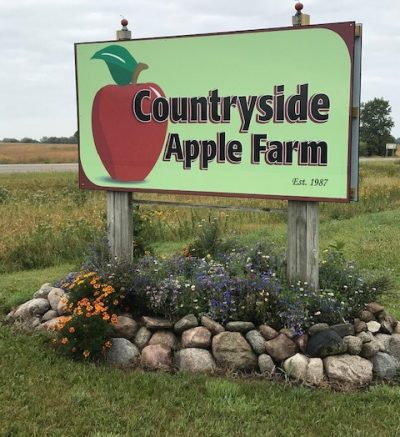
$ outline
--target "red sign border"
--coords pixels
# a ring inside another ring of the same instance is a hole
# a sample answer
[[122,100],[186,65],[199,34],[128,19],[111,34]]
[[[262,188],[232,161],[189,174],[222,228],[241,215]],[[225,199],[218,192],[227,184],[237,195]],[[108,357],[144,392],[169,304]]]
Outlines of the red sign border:
[[351,173],[351,151],[352,129],[352,108],[353,88],[354,66],[354,42],[356,35],[356,24],[353,20],[348,22],[327,23],[313,25],[290,27],[265,28],[248,30],[181,35],[140,38],[134,38],[130,40],[122,40],[118,42],[181,38],[196,37],[201,37],[225,35],[282,31],[288,30],[297,31],[319,28],[327,29],[335,32],[343,39],[349,51],[351,66],[350,90],[349,103],[349,126],[347,168],[347,198],[327,198],[315,197],[270,195],[254,194],[210,192],[177,190],[110,187],[96,185],[88,179],[83,169],[80,158],[80,150],[81,146],[80,141],[78,81],[77,66],[77,45],[115,42],[116,40],[95,41],[76,43],[74,45],[76,93],[77,109],[78,140],[79,188],[81,189],[111,191],[186,195],[195,195],[217,197],[246,198],[281,200],[288,200],[345,203],[349,203],[351,199],[350,181]]

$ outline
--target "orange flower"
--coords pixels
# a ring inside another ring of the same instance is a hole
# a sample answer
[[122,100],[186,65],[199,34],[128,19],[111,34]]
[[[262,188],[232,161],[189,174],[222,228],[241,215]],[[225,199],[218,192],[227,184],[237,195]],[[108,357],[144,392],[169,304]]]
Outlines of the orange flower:
[[96,283],[95,285],[94,283],[94,288],[98,289],[102,286],[101,285]]
[[75,329],[72,325],[69,329],[69,331],[72,335],[75,331]]
[[118,320],[118,318],[116,314],[112,314],[111,319],[111,323],[113,324],[117,324]]
[[110,348],[112,346],[112,342],[111,341],[107,341],[104,346],[107,348]]
[[68,343],[68,338],[67,337],[63,337],[61,340],[61,344],[65,344],[64,345]]
[[106,321],[110,319],[110,317],[108,313],[106,313],[102,316],[103,320],[105,320]]
[[90,352],[89,351],[85,350],[84,352],[83,350],[83,355],[86,360],[89,356],[90,354]]

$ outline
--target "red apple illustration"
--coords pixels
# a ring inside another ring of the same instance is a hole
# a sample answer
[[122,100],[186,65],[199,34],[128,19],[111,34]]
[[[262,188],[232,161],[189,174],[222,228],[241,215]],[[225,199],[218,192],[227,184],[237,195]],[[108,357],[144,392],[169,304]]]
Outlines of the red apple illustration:
[[105,86],[98,91],[94,99],[92,109],[92,130],[96,149],[103,164],[109,174],[114,180],[125,181],[143,181],[152,170],[158,159],[164,143],[168,122],[152,122],[142,123],[133,115],[132,102],[137,92],[144,89],[150,91],[150,98],[143,101],[143,110],[149,114],[151,104],[154,99],[164,95],[160,87],[153,83],[137,83],[138,75],[149,66],[137,62],[125,47],[113,45],[96,52],[92,59],[101,59],[105,61],[116,84]]

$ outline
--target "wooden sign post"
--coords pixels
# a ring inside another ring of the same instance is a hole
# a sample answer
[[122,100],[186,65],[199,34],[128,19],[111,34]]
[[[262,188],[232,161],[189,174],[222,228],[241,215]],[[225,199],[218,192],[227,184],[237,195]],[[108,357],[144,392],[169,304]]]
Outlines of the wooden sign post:
[[[319,203],[308,201],[294,201],[288,200],[288,242],[287,265],[287,275],[289,283],[294,283],[297,281],[307,282],[315,289],[319,289]],[[309,15],[302,13],[303,5],[299,2],[295,6],[297,12],[293,17],[293,26],[299,26],[311,24]]]
[[[133,222],[132,205],[133,197],[131,192],[111,191],[107,191],[107,218],[108,240],[111,253],[114,259],[123,260],[129,262],[133,260]],[[131,31],[127,29],[128,22],[125,18],[121,20],[122,29],[116,32],[117,40],[131,40]]]

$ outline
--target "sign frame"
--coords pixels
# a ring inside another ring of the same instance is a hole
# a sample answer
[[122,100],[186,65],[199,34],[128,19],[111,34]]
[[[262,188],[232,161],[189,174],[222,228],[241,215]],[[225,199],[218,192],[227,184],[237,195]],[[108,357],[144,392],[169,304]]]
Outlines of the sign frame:
[[343,39],[349,50],[351,69],[350,97],[348,108],[348,139],[347,162],[347,198],[334,198],[303,196],[252,194],[232,193],[213,191],[204,191],[157,189],[134,187],[103,186],[94,184],[85,174],[81,161],[80,114],[78,87],[78,72],[77,47],[83,45],[101,43],[115,43],[115,40],[89,42],[75,43],[75,70],[77,93],[77,110],[79,141],[79,187],[83,189],[113,191],[166,194],[212,196],[221,197],[266,199],[279,200],[314,201],[346,203],[358,199],[358,170],[359,116],[354,116],[353,107],[359,107],[361,74],[361,39],[357,33],[355,22],[341,22],[295,27],[264,28],[247,30],[183,35],[139,38],[118,42],[144,41],[165,39],[186,38],[192,38],[212,36],[243,34],[262,32],[272,32],[289,30],[293,32],[320,28],[337,31],[340,26],[354,26],[354,34],[350,37],[339,34]]

